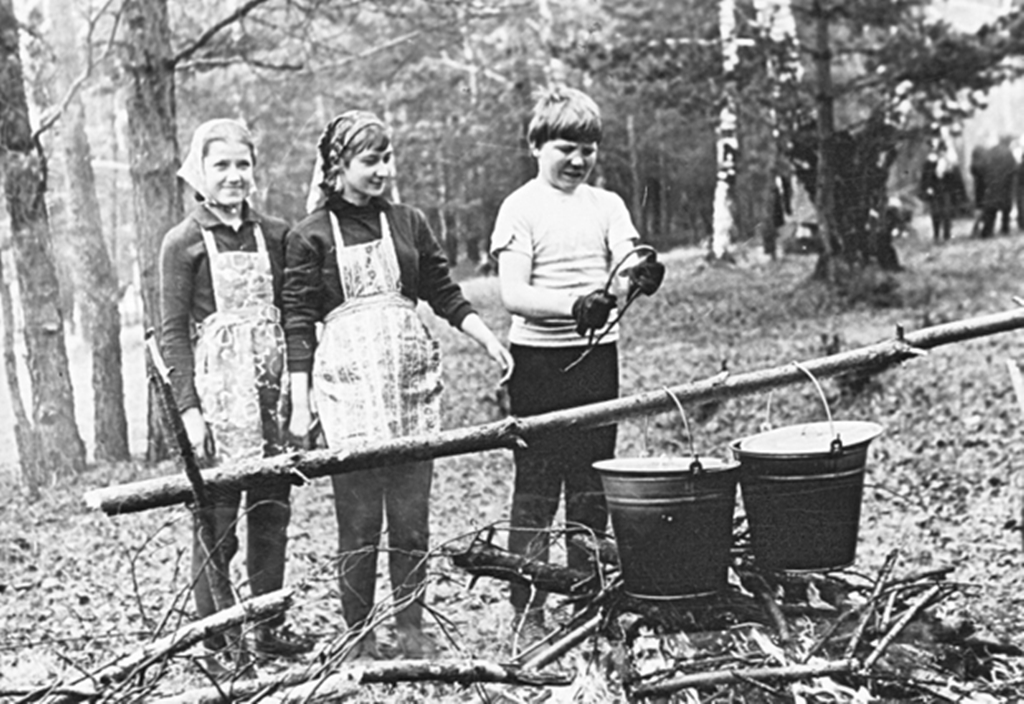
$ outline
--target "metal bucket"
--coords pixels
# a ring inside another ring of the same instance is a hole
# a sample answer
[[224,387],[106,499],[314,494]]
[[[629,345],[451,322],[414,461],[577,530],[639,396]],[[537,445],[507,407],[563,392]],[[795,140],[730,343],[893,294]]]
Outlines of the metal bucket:
[[852,564],[855,559],[868,444],[884,430],[876,423],[853,421],[829,421],[782,427],[736,441],[731,447],[741,466],[740,473],[743,501],[750,528],[752,548],[757,565],[764,568],[787,571],[810,571],[839,568]]
[[600,473],[618,547],[625,592],[631,596],[651,600],[679,600],[715,594],[725,587],[732,540],[732,522],[735,504],[738,463],[712,459],[676,458],[620,458],[596,462],[593,467]]

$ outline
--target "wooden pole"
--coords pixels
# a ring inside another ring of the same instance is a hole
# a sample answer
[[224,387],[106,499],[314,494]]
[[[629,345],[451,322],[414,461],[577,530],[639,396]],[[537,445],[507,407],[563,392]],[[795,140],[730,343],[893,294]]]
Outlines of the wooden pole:
[[[829,356],[752,372],[729,375],[723,373],[707,379],[594,404],[527,417],[511,417],[493,423],[348,447],[335,451],[328,450],[280,455],[266,459],[228,464],[204,472],[205,485],[242,490],[284,477],[299,485],[312,478],[345,473],[399,463],[518,446],[568,428],[587,428],[677,410],[673,396],[683,404],[735,398],[809,381],[801,366],[819,380],[853,371],[879,372],[924,354],[925,350],[1024,327],[1024,309],[1016,309],[939,325],[904,334],[899,327],[895,338]],[[112,515],[135,512],[190,501],[192,494],[187,478],[176,475],[88,491],[85,496],[86,505]]]
[[[199,459],[194,452],[174,397],[168,368],[158,347],[154,330],[150,328],[145,335],[145,343],[148,360],[150,383],[159,401],[168,432],[174,440],[182,460],[194,503],[192,507],[195,526],[205,559],[203,569],[215,608],[218,612],[231,607],[236,603],[230,579],[229,560],[225,544],[219,544],[214,517],[216,509],[215,503],[204,482]],[[231,626],[224,635],[228,643],[228,651],[239,665],[246,657],[241,631],[237,626]]]

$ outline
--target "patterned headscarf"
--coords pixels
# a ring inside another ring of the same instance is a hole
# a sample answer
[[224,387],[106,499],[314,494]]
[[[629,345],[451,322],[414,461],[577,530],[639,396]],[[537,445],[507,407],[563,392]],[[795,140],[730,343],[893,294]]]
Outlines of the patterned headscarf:
[[208,146],[211,142],[219,140],[238,142],[249,147],[255,163],[255,151],[254,140],[251,133],[241,122],[232,119],[220,118],[202,123],[194,132],[188,152],[177,173],[178,177],[192,187],[201,198],[208,199],[209,195],[205,191],[205,180],[203,168],[203,160]]
[[351,110],[338,115],[325,126],[317,145],[317,153],[306,204],[307,212],[311,212],[322,204],[326,194],[332,191],[334,182],[345,164],[346,151],[354,143],[356,138],[367,128],[373,126],[386,130],[386,124],[373,113],[365,110]]

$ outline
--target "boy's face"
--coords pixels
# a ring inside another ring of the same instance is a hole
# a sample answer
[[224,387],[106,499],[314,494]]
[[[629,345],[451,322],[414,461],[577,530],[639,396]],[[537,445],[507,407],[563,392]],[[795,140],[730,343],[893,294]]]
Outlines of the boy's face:
[[597,158],[598,146],[596,142],[579,142],[562,139],[553,139],[532,150],[533,156],[537,159],[539,174],[544,181],[556,189],[569,193],[573,192],[578,186],[586,181],[594,167]]

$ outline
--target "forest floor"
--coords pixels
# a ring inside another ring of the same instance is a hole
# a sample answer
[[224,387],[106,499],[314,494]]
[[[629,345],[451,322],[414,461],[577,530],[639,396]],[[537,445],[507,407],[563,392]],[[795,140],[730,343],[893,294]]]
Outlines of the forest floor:
[[[885,431],[871,446],[855,571],[873,575],[893,549],[899,551],[898,574],[949,566],[962,589],[940,606],[943,620],[971,623],[986,636],[1024,647],[1024,588],[1021,533],[1024,448],[1019,440],[1024,417],[1011,388],[1006,361],[1020,357],[1024,332],[1017,331],[945,346],[882,374],[860,394],[844,394],[831,379],[822,382],[835,418],[877,421]],[[854,304],[842,303],[809,279],[816,257],[789,255],[771,262],[754,250],[742,251],[735,266],[709,267],[695,250],[667,254],[668,275],[660,293],[631,307],[621,343],[623,395],[713,376],[726,364],[733,373],[763,369],[826,355],[825,345],[838,335],[844,350],[891,338],[898,324],[906,330],[1013,308],[1024,283],[1024,234],[984,241],[966,239],[963,222],[952,242],[934,246],[923,233],[897,241],[905,269],[884,296],[865,293]],[[88,489],[177,472],[174,461],[155,467],[135,462],[117,466],[94,466],[78,480],[47,489],[39,501],[29,504],[11,472],[0,472],[0,652],[0,693],[72,681],[169,630],[192,615],[188,576],[190,513],[182,506],[111,518],[86,508],[81,497]],[[446,657],[508,658],[512,616],[505,583],[485,578],[475,582],[440,554],[442,547],[464,545],[474,534],[494,526],[499,544],[504,543],[513,472],[510,452],[494,451],[438,460],[432,494],[432,558],[428,629]],[[326,644],[343,632],[334,569],[336,536],[330,482],[322,478],[294,491],[287,583],[297,592],[289,618],[293,628]],[[730,442],[758,431],[770,410],[772,425],[823,420],[822,401],[810,383],[689,411],[696,445],[702,456],[725,456]],[[446,379],[445,426],[451,428],[494,421],[502,416],[495,398],[496,370],[473,343],[432,321],[443,348]],[[359,701],[499,701],[494,692],[505,691],[508,701],[568,701],[551,690],[542,695],[523,687],[466,688],[452,685],[410,684],[370,687]],[[619,455],[675,454],[684,435],[678,414],[663,414],[642,422],[620,424]],[[135,449],[142,426],[141,330],[126,329],[126,375]],[[168,664],[149,700],[206,685],[189,652]],[[507,329],[493,278],[466,279],[465,290],[495,330]],[[553,622],[564,617],[566,609],[555,598],[548,603]],[[386,646],[394,641],[389,619],[377,631]],[[240,559],[235,559],[234,572],[245,593]],[[87,355],[72,354],[75,366],[88,365]],[[386,566],[382,555],[380,587],[387,588]],[[87,380],[75,392],[87,393]]]

